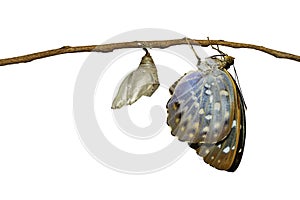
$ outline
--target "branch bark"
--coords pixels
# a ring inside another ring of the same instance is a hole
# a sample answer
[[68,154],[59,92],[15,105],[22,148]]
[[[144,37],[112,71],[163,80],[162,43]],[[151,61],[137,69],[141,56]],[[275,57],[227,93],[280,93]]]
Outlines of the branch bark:
[[[114,50],[126,48],[142,48],[146,47],[151,48],[158,48],[162,49],[177,45],[187,45],[186,38],[169,40],[145,41],[137,41],[117,43],[106,44],[85,46],[77,46],[73,47],[71,46],[66,46],[56,49],[49,50],[15,57],[10,58],[0,59],[0,66],[20,63],[24,63],[39,59],[57,55],[69,53],[88,52],[100,52],[104,53],[111,52]],[[276,50],[257,45],[242,43],[233,42],[221,40],[197,40],[189,39],[189,41],[192,45],[196,45],[204,47],[211,45],[217,45],[230,47],[235,48],[245,48],[257,50],[271,55],[277,58],[281,58],[288,59],[300,62],[300,56]]]

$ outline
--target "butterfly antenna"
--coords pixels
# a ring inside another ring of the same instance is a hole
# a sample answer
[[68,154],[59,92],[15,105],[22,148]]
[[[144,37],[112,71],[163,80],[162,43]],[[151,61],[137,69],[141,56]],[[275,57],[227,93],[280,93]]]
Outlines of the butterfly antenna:
[[239,89],[241,94],[240,93],[243,102],[245,106],[246,110],[247,108],[247,106],[242,93],[243,93],[241,88],[238,76],[236,70],[235,66],[233,64],[233,67],[235,75],[235,79],[237,83],[237,85]]
[[189,41],[190,39],[186,37],[185,38],[187,43],[190,47],[194,53],[194,54],[197,59],[197,66],[199,66],[201,62],[201,59],[198,55],[193,47]]

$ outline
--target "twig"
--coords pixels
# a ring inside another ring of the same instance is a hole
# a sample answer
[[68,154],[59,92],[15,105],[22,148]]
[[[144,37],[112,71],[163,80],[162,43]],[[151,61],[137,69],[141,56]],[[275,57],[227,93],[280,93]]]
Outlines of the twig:
[[[74,47],[70,46],[65,46],[61,48],[39,52],[31,54],[9,58],[4,59],[0,59],[0,66],[12,64],[23,63],[29,62],[34,60],[48,57],[63,54],[69,53],[86,52],[101,52],[103,53],[110,52],[117,49],[130,48],[143,48],[146,46],[153,48],[161,48],[161,49],[177,45],[187,45],[186,38],[181,39],[169,40],[147,41],[137,41],[117,43],[106,44],[85,46],[78,46]],[[189,39],[190,44],[195,45],[199,45],[203,47],[206,47],[210,45],[217,45],[230,47],[235,48],[246,48],[253,49],[264,52],[278,58],[288,59],[300,62],[300,56],[280,51],[268,48],[261,46],[250,44],[233,42],[221,40],[195,40]]]

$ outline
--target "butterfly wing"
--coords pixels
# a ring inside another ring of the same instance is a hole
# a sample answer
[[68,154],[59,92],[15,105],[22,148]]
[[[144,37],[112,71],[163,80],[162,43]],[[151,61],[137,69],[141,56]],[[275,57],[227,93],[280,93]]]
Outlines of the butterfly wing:
[[245,104],[242,98],[241,93],[231,75],[226,71],[226,72],[231,79],[235,93],[235,107],[234,118],[232,126],[229,134],[224,140],[219,142],[215,144],[189,144],[192,148],[196,149],[198,155],[202,156],[205,162],[218,169],[232,172],[236,170],[240,163],[243,154],[246,134],[245,106]]
[[210,73],[204,73],[200,71],[193,71],[186,74],[171,86],[170,91],[173,94],[167,104],[168,114],[167,124],[171,127],[171,132],[173,136],[177,136],[180,141],[186,141],[192,143],[203,143],[214,144],[224,139],[229,134],[233,122],[234,102],[234,93],[231,81],[227,74],[221,70],[217,69]]

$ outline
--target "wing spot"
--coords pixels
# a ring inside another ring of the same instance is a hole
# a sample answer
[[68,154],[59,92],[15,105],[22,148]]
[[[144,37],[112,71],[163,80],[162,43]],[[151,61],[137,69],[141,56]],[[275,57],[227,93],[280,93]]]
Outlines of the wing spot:
[[193,127],[194,129],[198,129],[199,125],[199,123],[194,123]]
[[223,149],[223,151],[226,155],[230,150],[230,147],[228,145],[227,147]]
[[224,116],[226,120],[227,119],[229,118],[229,113],[230,112],[226,111]]
[[182,126],[180,130],[183,132],[185,131],[185,126]]
[[201,130],[204,132],[208,132],[209,131],[209,127],[207,126],[206,126]]
[[221,162],[220,158],[218,161],[217,159],[217,163],[220,163]]
[[214,158],[214,156],[211,156],[211,160],[215,159]]
[[227,96],[230,94],[225,90],[221,90],[220,93],[220,95]]
[[210,120],[212,119],[212,115],[208,114],[210,115],[206,115],[205,118],[205,119]]
[[211,90],[207,89],[209,90],[207,90],[204,92],[208,95],[211,95],[212,94]]
[[204,86],[207,88],[210,88],[211,86],[207,83],[206,82]]
[[179,107],[180,104],[177,102],[176,101],[173,105],[173,109],[176,111]]
[[232,128],[236,126],[236,120],[233,120],[232,124]]
[[209,98],[209,102],[212,103],[213,101],[213,96],[212,94]]
[[192,100],[196,101],[197,99],[197,97],[196,96],[192,96]]
[[202,107],[199,111],[200,116],[201,115],[205,113],[203,108]]
[[214,105],[214,109],[217,111],[220,111],[221,106],[220,102],[216,102]]
[[189,135],[189,138],[193,138],[194,136],[193,132],[192,134],[191,132]]
[[220,123],[215,123],[214,126],[215,130],[216,129],[220,128]]
[[179,123],[181,119],[181,113],[177,113],[179,114],[175,115],[175,123]]

